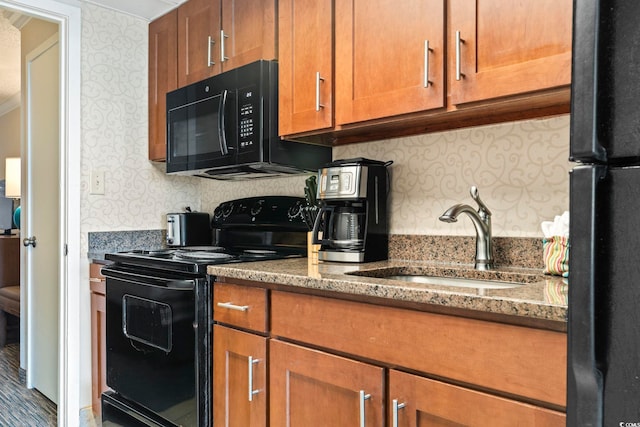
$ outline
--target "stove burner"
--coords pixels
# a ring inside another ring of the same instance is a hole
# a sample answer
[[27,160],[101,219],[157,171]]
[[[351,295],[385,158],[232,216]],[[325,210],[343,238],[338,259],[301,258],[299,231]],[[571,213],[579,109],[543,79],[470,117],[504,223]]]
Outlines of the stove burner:
[[188,251],[178,250],[174,255],[174,259],[202,260],[220,260],[233,258],[233,255],[228,254],[219,252],[211,252],[206,250],[194,251]]

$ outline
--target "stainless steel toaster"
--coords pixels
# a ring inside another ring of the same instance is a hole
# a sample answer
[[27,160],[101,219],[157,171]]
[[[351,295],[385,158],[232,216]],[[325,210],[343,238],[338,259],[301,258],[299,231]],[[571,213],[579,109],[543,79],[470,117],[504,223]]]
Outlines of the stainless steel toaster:
[[168,213],[166,216],[167,225],[166,242],[167,246],[187,246],[212,245],[212,237],[210,221],[210,217],[208,213],[198,212],[184,212],[182,213]]

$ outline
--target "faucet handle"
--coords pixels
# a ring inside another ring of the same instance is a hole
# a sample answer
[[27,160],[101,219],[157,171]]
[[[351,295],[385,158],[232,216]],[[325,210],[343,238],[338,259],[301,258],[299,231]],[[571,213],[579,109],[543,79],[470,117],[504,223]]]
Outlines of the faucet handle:
[[478,204],[479,208],[479,213],[484,215],[485,216],[490,216],[491,212],[481,199],[479,193],[478,188],[475,186],[471,186],[470,190],[470,194],[474,201]]

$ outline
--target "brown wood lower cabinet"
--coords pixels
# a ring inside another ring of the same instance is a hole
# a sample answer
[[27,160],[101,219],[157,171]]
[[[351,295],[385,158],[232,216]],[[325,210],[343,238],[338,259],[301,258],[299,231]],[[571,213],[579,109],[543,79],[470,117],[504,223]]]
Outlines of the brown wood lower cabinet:
[[271,427],[300,426],[382,426],[384,421],[384,368],[319,351],[278,341],[272,339],[270,350],[270,388],[271,392],[270,411]]
[[[566,365],[566,333],[360,302],[274,290],[259,286],[245,286],[245,284],[216,283],[214,290],[214,319],[217,323],[214,328],[214,425],[292,427],[321,426],[413,427],[432,426],[502,426],[551,427],[565,425]],[[254,334],[222,325],[245,329],[256,315],[267,320],[256,324]],[[226,311],[230,301],[239,308],[232,319]],[[249,388],[258,391],[249,402]],[[258,362],[250,365],[249,356]]]
[[91,341],[92,347],[91,351],[92,363],[92,409],[95,414],[101,415],[101,394],[108,389],[106,382],[106,294],[105,290],[106,282],[100,271],[102,264],[92,263],[90,266],[90,286],[91,294],[90,298],[91,312]]
[[560,427],[565,425],[565,417],[562,413],[507,399],[391,369],[389,373],[389,426],[397,427],[480,426],[505,427],[520,426]]
[[215,426],[259,427],[268,425],[267,416],[268,391],[267,384],[267,338],[218,325],[214,325],[214,370],[213,393],[214,397],[213,416]]

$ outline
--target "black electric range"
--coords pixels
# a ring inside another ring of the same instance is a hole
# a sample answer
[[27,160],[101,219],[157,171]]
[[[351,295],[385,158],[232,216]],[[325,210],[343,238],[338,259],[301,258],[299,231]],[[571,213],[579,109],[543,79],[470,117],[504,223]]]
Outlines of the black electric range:
[[120,265],[186,273],[205,274],[207,265],[268,260],[305,256],[308,229],[303,219],[301,209],[306,204],[303,198],[283,196],[270,196],[239,199],[222,203],[215,209],[211,223],[212,229],[212,246],[197,246],[173,247],[155,250],[137,250],[106,254],[106,259]]
[[212,290],[215,280],[205,274],[208,265],[270,260],[305,256],[308,229],[302,217],[303,198],[274,196],[241,199],[223,203],[214,210],[211,231],[211,246],[176,247],[157,250],[138,250],[108,254],[104,257],[113,263],[101,269],[106,281],[106,332],[107,384],[112,390],[102,395],[102,426],[188,426],[207,427],[212,425],[211,391],[212,363]]

